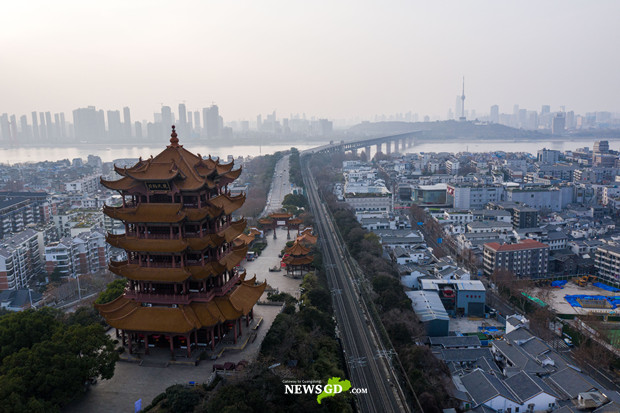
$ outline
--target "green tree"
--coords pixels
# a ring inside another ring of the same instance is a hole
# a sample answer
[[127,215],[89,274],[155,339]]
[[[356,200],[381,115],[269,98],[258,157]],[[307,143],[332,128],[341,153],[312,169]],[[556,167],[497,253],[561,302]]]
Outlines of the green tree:
[[112,301],[119,297],[123,294],[126,287],[127,283],[126,279],[120,278],[113,281],[107,285],[106,290],[100,293],[100,294],[95,302],[98,304],[104,304]]
[[290,205],[295,206],[299,208],[307,209],[308,207],[308,201],[304,194],[287,194],[284,198],[282,204],[284,206]]
[[[0,398],[7,411],[57,411],[64,405],[85,390],[84,384],[92,378],[110,379],[113,375],[115,363],[118,359],[118,354],[114,349],[114,345],[100,324],[80,325],[79,323],[68,326],[61,322],[62,315],[56,310],[45,308],[37,311],[31,310],[0,318],[2,358],[0,366]],[[12,337],[14,341],[6,346],[5,342]]]

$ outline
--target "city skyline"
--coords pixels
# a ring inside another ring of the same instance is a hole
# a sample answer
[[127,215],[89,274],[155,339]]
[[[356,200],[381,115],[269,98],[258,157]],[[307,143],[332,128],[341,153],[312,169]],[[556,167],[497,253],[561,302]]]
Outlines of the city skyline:
[[517,102],[523,107],[536,108],[544,102],[553,108],[570,107],[576,112],[620,110],[616,97],[620,89],[620,81],[614,74],[620,66],[620,57],[610,51],[608,43],[619,34],[613,18],[620,10],[619,3],[608,1],[589,3],[570,2],[452,3],[424,5],[395,1],[388,3],[316,3],[312,9],[300,4],[267,2],[261,3],[212,4],[185,2],[172,6],[135,1],[130,4],[111,2],[93,9],[87,4],[64,1],[49,5],[45,2],[8,5],[0,32],[5,49],[2,57],[4,77],[13,81],[5,85],[0,112],[29,113],[33,110],[57,113],[94,104],[109,110],[126,106],[135,108],[134,120],[150,119],[163,102],[183,102],[189,107],[209,107],[213,102],[227,109],[226,118],[233,120],[251,119],[259,113],[313,113],[317,118],[367,119],[379,113],[411,113],[443,117],[459,92],[463,75],[467,82],[467,107],[485,111],[494,104],[507,108]]

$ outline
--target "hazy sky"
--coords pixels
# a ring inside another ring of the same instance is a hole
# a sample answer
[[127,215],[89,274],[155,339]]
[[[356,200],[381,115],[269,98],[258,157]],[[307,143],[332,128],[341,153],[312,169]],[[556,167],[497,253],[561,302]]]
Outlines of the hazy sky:
[[276,110],[282,116],[298,113],[334,118],[351,118],[410,111],[444,117],[460,92],[462,75],[466,78],[466,107],[487,113],[491,104],[500,104],[500,112],[512,112],[513,104],[540,110],[540,104],[550,104],[555,111],[562,105],[579,113],[597,110],[620,111],[620,1],[419,1],[257,1],[153,1],[26,0],[3,2],[0,18],[0,111],[20,115],[34,110],[58,112],[91,105],[107,110],[131,106],[133,120],[150,119],[163,103],[176,109],[183,100],[191,110],[217,103],[225,120],[247,119]]

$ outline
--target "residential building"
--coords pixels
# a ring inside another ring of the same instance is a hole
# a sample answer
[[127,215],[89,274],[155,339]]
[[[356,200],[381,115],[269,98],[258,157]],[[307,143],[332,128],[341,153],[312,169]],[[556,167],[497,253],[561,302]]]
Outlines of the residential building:
[[491,186],[472,184],[449,184],[447,187],[447,202],[452,204],[455,209],[480,209],[485,207],[490,202],[494,202],[501,201],[504,189],[501,185],[495,185]]
[[617,287],[620,287],[620,246],[616,245],[599,245],[595,251],[594,263],[596,270],[597,268],[599,278]]
[[7,237],[0,241],[0,290],[14,290],[26,288],[31,280],[42,271],[42,263],[41,259],[43,244],[43,234],[32,229],[27,229],[10,237]]
[[53,243],[45,247],[45,269],[49,275],[55,270],[59,271],[63,276],[73,276],[97,272],[102,269],[107,268],[107,264],[110,254],[110,247],[105,240],[105,230],[98,228],[89,231],[80,233],[73,237],[64,237],[58,242]]
[[544,277],[548,271],[549,252],[550,246],[534,240],[526,239],[514,244],[505,244],[501,245],[495,242],[484,244],[484,254],[483,258],[484,274],[490,276],[497,269],[505,269],[510,271],[520,278],[526,277],[531,278]]

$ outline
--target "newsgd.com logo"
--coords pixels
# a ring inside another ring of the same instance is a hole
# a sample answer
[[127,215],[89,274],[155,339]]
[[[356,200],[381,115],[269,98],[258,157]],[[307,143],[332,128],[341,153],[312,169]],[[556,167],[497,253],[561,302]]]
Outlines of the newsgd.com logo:
[[349,380],[341,380],[340,377],[333,377],[328,380],[326,384],[318,380],[284,380],[283,382],[285,386],[285,394],[317,394],[317,403],[320,404],[323,399],[329,397],[333,397],[338,394],[349,391],[354,394],[367,394],[367,388],[352,388],[351,384]]

